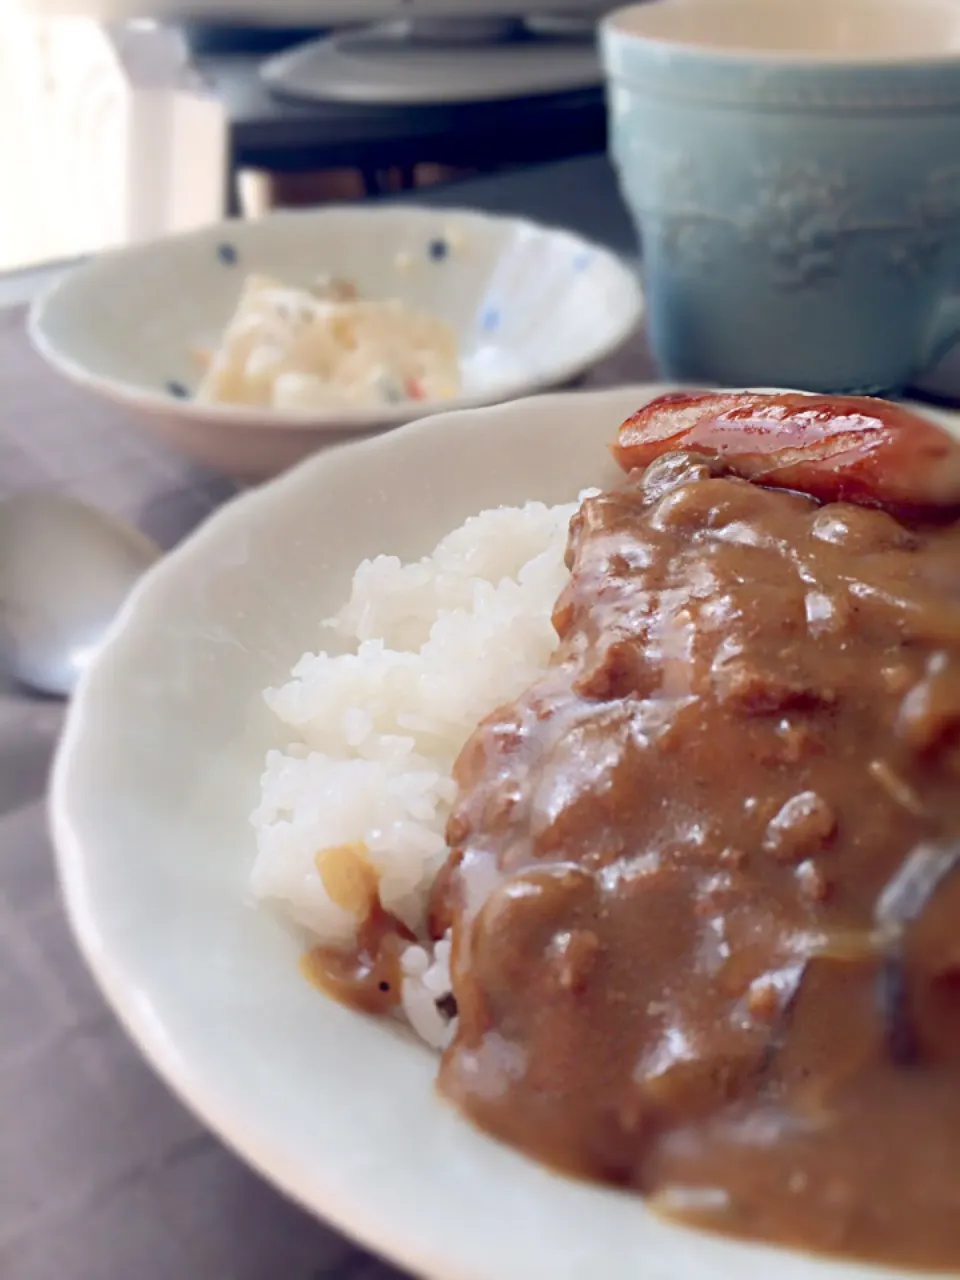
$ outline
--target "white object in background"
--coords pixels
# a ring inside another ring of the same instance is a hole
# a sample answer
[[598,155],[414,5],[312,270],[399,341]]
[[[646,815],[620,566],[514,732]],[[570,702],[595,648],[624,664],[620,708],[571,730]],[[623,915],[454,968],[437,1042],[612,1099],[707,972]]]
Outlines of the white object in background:
[[223,218],[227,185],[228,131],[224,107],[203,85],[189,63],[188,50],[178,31],[148,23],[135,23],[113,35],[113,46],[127,89],[127,110],[123,162],[127,181],[124,196],[125,243],[136,242],[203,226]]
[[394,104],[449,103],[535,96],[596,87],[602,83],[602,69],[590,26],[575,35],[564,34],[497,41],[459,39],[458,24],[450,21],[445,39],[439,31],[433,39],[415,39],[411,23],[403,21],[344,32],[302,44],[266,60],[260,72],[268,86],[287,94],[308,99]]
[[[253,222],[239,221],[101,257],[69,274],[34,306],[30,336],[59,371],[96,393],[125,405],[133,417],[200,462],[244,479],[263,478],[336,441],[389,428],[446,408],[510,399],[569,381],[614,351],[641,322],[641,291],[633,271],[612,253],[566,231],[543,227],[526,220],[410,206],[368,205],[279,212]],[[200,376],[195,351],[214,348],[235,310],[246,273],[264,274],[301,287],[325,272],[352,280],[364,298],[395,298],[450,323],[458,338],[464,392],[457,400],[314,408],[296,413],[243,405],[198,403],[190,396]]]
[[0,0],[0,169],[6,176],[0,220],[0,267],[74,256],[203,225],[222,217],[226,184],[227,128],[222,106],[193,78],[179,36],[142,23],[117,36],[92,21],[78,18],[37,19]]

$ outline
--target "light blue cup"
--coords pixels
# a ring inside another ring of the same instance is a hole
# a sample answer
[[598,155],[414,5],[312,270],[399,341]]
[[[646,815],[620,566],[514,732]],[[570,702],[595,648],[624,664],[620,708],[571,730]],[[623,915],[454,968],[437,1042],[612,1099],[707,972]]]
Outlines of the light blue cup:
[[960,339],[960,300],[951,296],[960,275],[960,0],[663,0],[618,11],[602,24],[602,49],[608,79],[612,150],[624,194],[641,235],[651,341],[665,377],[734,386],[776,385],[828,392],[890,392],[902,388]]

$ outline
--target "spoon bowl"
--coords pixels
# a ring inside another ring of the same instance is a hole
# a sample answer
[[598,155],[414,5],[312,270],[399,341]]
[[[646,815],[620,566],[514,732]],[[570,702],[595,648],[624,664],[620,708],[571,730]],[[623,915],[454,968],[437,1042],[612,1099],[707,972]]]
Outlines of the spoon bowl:
[[69,696],[134,584],[161,554],[160,547],[138,530],[100,510],[59,495],[42,492],[20,493],[0,503],[0,664],[17,682],[52,696]]

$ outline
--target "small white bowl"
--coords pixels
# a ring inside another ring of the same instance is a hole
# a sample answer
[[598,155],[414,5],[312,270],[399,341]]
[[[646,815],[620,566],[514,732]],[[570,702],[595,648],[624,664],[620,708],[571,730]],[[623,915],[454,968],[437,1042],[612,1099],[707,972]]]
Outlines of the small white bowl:
[[[103,255],[74,270],[36,302],[29,329],[35,346],[58,371],[93,392],[126,406],[141,423],[196,460],[244,480],[275,475],[319,448],[350,437],[382,431],[439,411],[499,402],[569,382],[613,351],[639,326],[643,299],[634,273],[613,254],[570,233],[525,221],[467,211],[395,206],[338,206],[319,210],[280,212],[255,222],[231,222]],[[366,298],[396,298],[448,321],[459,336],[464,393],[454,400],[346,409],[320,409],[293,415],[260,408],[195,404],[191,393],[199,378],[195,351],[215,346],[236,305],[245,275],[263,272],[291,284],[309,285],[322,272],[353,280]]]
[[[901,1280],[906,1274],[714,1237],[662,1221],[638,1198],[560,1177],[481,1134],[441,1100],[434,1088],[437,1059],[393,1024],[351,1012],[322,995],[299,975],[300,940],[272,912],[252,908],[246,886],[256,844],[247,816],[256,804],[265,751],[277,738],[260,691],[284,678],[304,650],[319,643],[319,622],[342,603],[358,561],[381,551],[416,558],[473,513],[498,504],[571,501],[585,485],[614,483],[619,474],[607,447],[622,419],[668,387],[651,386],[529,400],[421,422],[356,447],[327,452],[280,479],[237,498],[146,576],[84,680],[71,709],[53,777],[52,823],[67,908],[82,950],[115,1010],[154,1067],[215,1132],[289,1196],[426,1280],[827,1280]],[[924,412],[956,431],[958,416]]]

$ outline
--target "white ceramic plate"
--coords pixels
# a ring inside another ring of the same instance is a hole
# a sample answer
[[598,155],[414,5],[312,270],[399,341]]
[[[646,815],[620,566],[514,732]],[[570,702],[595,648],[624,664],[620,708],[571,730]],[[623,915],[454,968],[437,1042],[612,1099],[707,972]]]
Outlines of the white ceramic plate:
[[51,817],[68,910],[81,947],[115,1010],[154,1067],[218,1134],[290,1196],[417,1274],[437,1280],[767,1280],[849,1280],[889,1274],[714,1238],[657,1221],[637,1198],[559,1178],[470,1128],[434,1094],[435,1058],[396,1027],[353,1013],[323,997],[298,975],[298,942],[274,917],[249,905],[244,885],[255,847],[247,816],[255,802],[263,756],[274,732],[259,698],[318,637],[318,623],[343,600],[357,562],[380,551],[416,557],[469,515],[498,503],[569,500],[585,485],[607,483],[618,474],[606,448],[622,418],[664,388],[650,387],[543,398],[418,423],[378,439],[318,457],[270,485],[235,500],[150,574],[130,602],[74,701],[55,771]]
[[[58,370],[93,392],[123,404],[144,424],[199,461],[244,479],[275,475],[318,448],[351,436],[385,430],[430,413],[506,400],[568,382],[614,351],[640,323],[643,302],[635,274],[615,255],[572,234],[523,220],[462,211],[386,205],[337,207],[275,213],[259,221],[227,223],[97,257],[66,276],[35,304],[29,325],[35,346]],[[308,285],[323,272],[353,280],[366,298],[397,298],[449,321],[458,335],[462,357],[463,393],[456,401],[315,410],[294,416],[260,408],[195,404],[190,396],[199,378],[195,350],[215,346],[237,302],[245,274],[262,271],[287,283]]]

